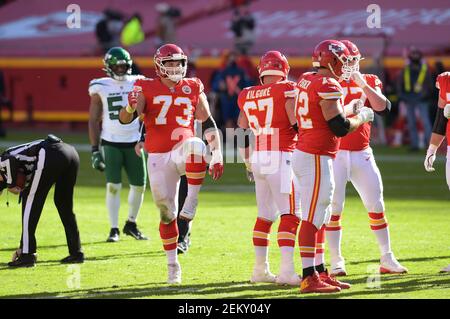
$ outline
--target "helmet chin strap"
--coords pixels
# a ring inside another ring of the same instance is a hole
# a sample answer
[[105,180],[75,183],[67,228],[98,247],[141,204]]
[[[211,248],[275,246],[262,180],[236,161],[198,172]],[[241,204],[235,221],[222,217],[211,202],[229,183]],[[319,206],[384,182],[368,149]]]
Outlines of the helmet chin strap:
[[340,79],[340,76],[339,76],[335,73],[333,68],[331,66],[329,62],[328,64],[329,70],[331,71],[336,78],[336,79]]

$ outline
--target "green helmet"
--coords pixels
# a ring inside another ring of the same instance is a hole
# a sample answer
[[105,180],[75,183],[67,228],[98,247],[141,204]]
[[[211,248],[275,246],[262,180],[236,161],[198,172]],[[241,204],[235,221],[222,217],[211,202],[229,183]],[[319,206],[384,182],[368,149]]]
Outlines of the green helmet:
[[[109,76],[115,79],[120,81],[125,79],[125,76],[131,74],[132,60],[130,55],[128,51],[120,47],[114,47],[109,49],[105,56],[103,61],[105,68],[103,69],[107,74]],[[117,74],[113,72],[112,67],[116,65],[120,65],[123,64],[127,64],[127,71],[123,74]]]

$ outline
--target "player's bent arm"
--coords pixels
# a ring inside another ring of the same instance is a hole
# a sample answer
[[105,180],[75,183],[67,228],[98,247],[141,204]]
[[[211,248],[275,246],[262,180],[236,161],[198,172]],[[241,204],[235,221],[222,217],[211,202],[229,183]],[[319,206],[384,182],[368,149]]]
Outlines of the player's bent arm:
[[139,116],[143,114],[145,107],[146,102],[143,94],[139,94],[137,97],[137,103],[133,104],[130,104],[120,110],[119,115],[119,122],[122,124],[128,124],[130,123]]
[[363,89],[365,95],[366,95],[371,107],[372,107],[375,112],[380,115],[384,115],[390,112],[391,108],[391,104],[389,100],[385,97],[381,91],[382,90],[378,87],[374,89],[368,85],[366,85]]
[[331,100],[324,100],[320,101],[321,108],[324,118],[327,122],[329,127],[336,136],[341,137],[345,136],[350,132],[354,130],[359,126],[358,123],[353,123],[348,119],[345,116],[341,111],[340,103],[338,99]]
[[290,98],[286,100],[285,107],[286,111],[289,121],[292,126],[296,125],[297,123],[295,112],[296,100],[295,98]]
[[206,96],[204,92],[202,92],[199,97],[199,102],[196,109],[195,114],[195,118],[201,121],[204,126],[205,134],[206,139],[209,145],[211,145],[211,150],[213,153],[218,151],[221,153],[222,148],[221,147],[221,140],[219,131],[215,122],[212,116],[209,108],[209,104]]
[[430,147],[437,149],[441,144],[443,140],[445,137],[448,120],[444,115],[444,109],[440,107],[438,107],[432,131],[432,135],[430,139]]
[[89,120],[88,124],[89,128],[89,136],[90,142],[93,147],[98,147],[99,143],[101,130],[100,125],[102,118],[102,102],[101,98],[98,94],[94,94],[90,97]]

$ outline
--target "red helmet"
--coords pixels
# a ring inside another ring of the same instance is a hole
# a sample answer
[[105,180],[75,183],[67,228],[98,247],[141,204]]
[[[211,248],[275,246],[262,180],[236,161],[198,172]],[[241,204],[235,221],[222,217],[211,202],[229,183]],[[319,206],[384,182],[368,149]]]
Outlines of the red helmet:
[[359,61],[363,59],[357,46],[352,42],[348,40],[340,40],[348,49],[355,62],[352,66],[353,70],[355,71],[359,71]]
[[267,51],[261,58],[258,67],[257,67],[260,79],[264,76],[268,75],[272,75],[281,76],[286,80],[290,69],[289,64],[286,57],[282,53],[278,51]]
[[[187,67],[187,57],[181,48],[174,44],[166,44],[158,48],[154,56],[154,61],[157,75],[161,77],[167,78],[174,82],[179,82],[186,75]],[[167,67],[163,64],[168,61],[182,61],[180,66],[174,67]]]
[[313,67],[323,67],[330,70],[337,79],[341,78],[342,79],[347,80],[350,78],[352,71],[349,65],[349,63],[352,58],[350,52],[347,48],[342,42],[335,40],[324,40],[317,45],[314,50],[312,57],[312,63]]

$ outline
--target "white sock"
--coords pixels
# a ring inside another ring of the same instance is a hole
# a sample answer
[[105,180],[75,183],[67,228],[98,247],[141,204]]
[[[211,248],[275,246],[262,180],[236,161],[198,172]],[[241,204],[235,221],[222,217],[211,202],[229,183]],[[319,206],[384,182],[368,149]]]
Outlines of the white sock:
[[314,265],[315,258],[313,257],[301,257],[302,262],[302,266],[303,270],[305,268],[313,267]]
[[342,255],[341,250],[342,230],[343,229],[340,230],[326,231],[326,236],[328,243],[329,250],[331,259],[341,257]]
[[325,266],[325,257],[324,253],[316,253],[315,256],[314,261],[314,265],[316,266],[320,266],[318,265],[324,264]]
[[106,190],[106,205],[108,210],[111,228],[118,228],[118,220],[120,204],[120,193],[122,185],[121,183],[107,183]]
[[138,214],[143,202],[144,196],[145,187],[143,186],[138,186],[130,185],[130,188],[128,198],[129,212],[128,216],[128,220],[132,222],[136,222]]
[[268,251],[269,247],[267,246],[254,246],[255,250],[255,267],[260,268],[262,268],[266,266],[266,263],[268,263]]
[[198,202],[198,195],[200,191],[201,187],[201,185],[196,185],[188,184],[188,189],[187,196],[185,200],[182,211],[186,212],[190,215],[195,215],[196,210]]
[[385,255],[387,253],[391,252],[391,248],[389,231],[389,227],[388,227],[381,229],[377,230],[373,230],[378,242],[381,255]]
[[178,260],[177,249],[172,249],[174,250],[167,250],[165,251],[167,258],[168,265],[169,264],[174,264],[178,263]]
[[291,273],[295,273],[295,268],[293,259],[294,251],[294,247],[287,246],[283,246],[281,247],[280,248],[281,254],[280,273],[286,273],[290,274]]

